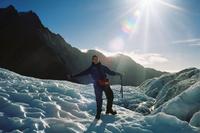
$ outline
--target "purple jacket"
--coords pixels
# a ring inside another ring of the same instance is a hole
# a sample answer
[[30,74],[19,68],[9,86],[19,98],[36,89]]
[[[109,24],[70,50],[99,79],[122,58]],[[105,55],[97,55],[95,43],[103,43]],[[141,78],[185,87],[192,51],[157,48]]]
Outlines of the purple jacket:
[[117,75],[121,75],[120,73],[116,72],[113,71],[108,68],[107,66],[103,65],[99,62],[98,64],[91,63],[93,64],[85,70],[75,75],[72,75],[72,77],[76,77],[90,74],[93,80],[96,81],[102,79],[106,79],[107,75],[105,74],[113,75],[111,76]]

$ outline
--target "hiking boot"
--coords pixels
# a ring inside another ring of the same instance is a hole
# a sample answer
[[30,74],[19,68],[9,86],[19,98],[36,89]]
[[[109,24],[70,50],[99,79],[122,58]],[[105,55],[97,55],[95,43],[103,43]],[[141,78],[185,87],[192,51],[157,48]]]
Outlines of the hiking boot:
[[98,111],[97,112],[95,118],[97,120],[99,120],[100,119],[101,111],[102,110]]
[[99,120],[100,118],[100,114],[98,112],[95,117],[95,119]]
[[106,112],[106,114],[110,114],[109,113],[113,115],[116,115],[118,113],[116,111],[112,110],[109,111],[108,109]]

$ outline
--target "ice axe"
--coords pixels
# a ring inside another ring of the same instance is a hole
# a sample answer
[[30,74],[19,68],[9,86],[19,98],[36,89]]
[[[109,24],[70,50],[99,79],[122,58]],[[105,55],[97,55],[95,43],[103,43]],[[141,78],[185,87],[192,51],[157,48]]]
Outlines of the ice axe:
[[123,85],[122,74],[120,77],[121,83],[121,87],[120,91],[122,99],[123,99]]

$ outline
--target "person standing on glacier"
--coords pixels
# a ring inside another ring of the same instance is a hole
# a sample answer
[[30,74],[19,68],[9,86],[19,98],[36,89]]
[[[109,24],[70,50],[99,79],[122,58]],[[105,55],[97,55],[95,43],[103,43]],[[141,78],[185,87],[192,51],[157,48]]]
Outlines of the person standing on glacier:
[[106,114],[110,114],[114,115],[118,113],[112,109],[113,102],[113,98],[114,98],[112,89],[110,87],[109,81],[106,74],[112,75],[113,76],[117,75],[121,77],[122,77],[122,74],[115,72],[111,70],[106,66],[102,64],[101,63],[97,55],[93,55],[92,58],[92,64],[85,70],[75,75],[70,75],[70,78],[73,78],[81,76],[90,74],[94,82],[93,81],[94,90],[96,98],[96,105],[97,109],[96,110],[96,114],[95,119],[100,119],[100,117],[102,109],[102,94],[104,90],[107,100]]

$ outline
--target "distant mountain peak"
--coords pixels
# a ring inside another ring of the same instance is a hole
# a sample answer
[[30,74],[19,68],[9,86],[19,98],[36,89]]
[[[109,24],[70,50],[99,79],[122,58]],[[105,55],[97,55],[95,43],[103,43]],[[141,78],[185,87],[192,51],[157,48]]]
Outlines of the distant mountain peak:
[[33,10],[26,12],[18,12],[13,5],[9,5],[9,6],[5,8],[1,8],[0,11],[0,26],[4,26],[8,24],[9,23],[17,23],[17,22],[25,25],[27,24],[30,26],[28,27],[35,28],[44,28],[44,26],[43,26],[41,21],[40,20],[40,19],[35,12],[31,11]]
[[[132,59],[126,55],[120,54],[118,56],[106,57],[101,51],[93,50],[89,50],[85,53],[67,43],[61,35],[53,33],[48,28],[44,27],[40,19],[36,13],[32,11],[24,12],[18,12],[12,5],[5,8],[0,8],[0,45],[0,67],[6,68],[16,72],[24,75],[29,76],[48,79],[66,79],[66,74],[74,74],[79,72],[83,70],[88,67],[91,63],[91,56],[95,54],[99,56],[101,62],[112,69],[112,70],[125,73],[124,80],[124,85],[138,85],[145,80],[157,76],[159,76],[164,73],[151,69],[147,69],[133,61]],[[88,78],[77,79],[76,81],[83,83],[89,83],[90,79]],[[119,77],[111,78],[111,83],[118,83]]]
[[35,27],[40,28],[44,28],[44,27],[40,19],[36,13],[31,10],[31,11],[18,13],[23,17],[24,17],[24,20],[31,24]]
[[8,7],[4,8],[4,10],[12,11],[16,11],[17,13],[17,11],[13,5],[9,5]]
[[1,8],[0,11],[0,15],[4,14],[8,14],[6,15],[11,14],[17,14],[18,13],[14,6],[13,5],[9,5],[9,6],[5,8]]

